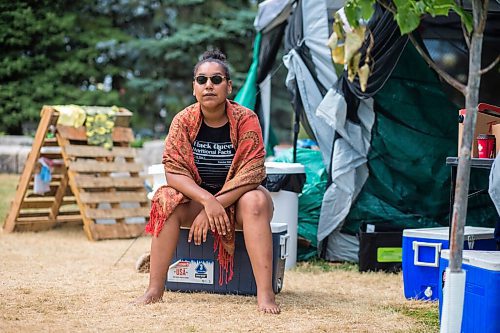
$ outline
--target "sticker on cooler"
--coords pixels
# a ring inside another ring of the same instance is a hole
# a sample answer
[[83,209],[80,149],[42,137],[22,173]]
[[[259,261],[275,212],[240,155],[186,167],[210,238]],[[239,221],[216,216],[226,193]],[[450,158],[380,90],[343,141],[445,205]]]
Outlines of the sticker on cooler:
[[213,284],[214,278],[214,264],[213,260],[181,259],[170,265],[167,278],[169,282],[191,283],[204,284]]

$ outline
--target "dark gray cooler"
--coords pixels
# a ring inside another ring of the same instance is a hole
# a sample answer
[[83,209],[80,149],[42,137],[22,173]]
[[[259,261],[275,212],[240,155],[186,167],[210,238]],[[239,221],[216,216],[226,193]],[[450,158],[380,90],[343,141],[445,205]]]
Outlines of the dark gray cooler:
[[[171,264],[169,268],[165,285],[166,290],[175,291],[201,291],[224,294],[256,295],[256,285],[252,269],[245,245],[242,231],[236,231],[234,262],[234,274],[232,279],[227,285],[224,280],[219,286],[219,265],[213,247],[214,240],[212,234],[208,233],[206,242],[198,246],[187,242],[189,229],[181,228],[179,241]],[[273,243],[273,272],[272,281],[274,293],[279,293],[283,285],[285,262],[288,252],[287,246],[289,237],[286,223],[271,223]]]

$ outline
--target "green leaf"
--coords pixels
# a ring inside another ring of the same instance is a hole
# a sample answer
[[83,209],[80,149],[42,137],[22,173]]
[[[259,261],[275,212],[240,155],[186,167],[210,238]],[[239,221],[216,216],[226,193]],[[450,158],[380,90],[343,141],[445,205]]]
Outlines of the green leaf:
[[399,11],[399,8],[404,7],[409,5],[409,1],[407,0],[395,0],[393,1],[396,6],[398,9]]
[[396,19],[401,31],[401,34],[406,34],[411,32],[419,26],[420,22],[420,16],[415,8],[407,5],[402,7],[398,7],[397,13],[395,16]]
[[472,15],[468,12],[464,11],[460,6],[456,5],[453,8],[453,9],[460,17],[462,22],[466,28],[467,32],[470,34],[473,30],[473,20]]
[[344,10],[347,20],[349,24],[352,28],[355,28],[359,26],[359,19],[361,18],[359,15],[360,12],[358,10],[357,5],[355,1],[351,1],[347,2],[344,8]]
[[361,17],[365,20],[369,20],[372,16],[374,12],[374,8],[373,6],[375,1],[369,0],[359,0],[359,7],[361,11]]
[[432,16],[434,17],[437,16],[448,16],[450,9],[454,8],[453,7],[453,5],[449,4],[445,4],[441,5],[437,5],[433,7],[426,7],[426,11]]

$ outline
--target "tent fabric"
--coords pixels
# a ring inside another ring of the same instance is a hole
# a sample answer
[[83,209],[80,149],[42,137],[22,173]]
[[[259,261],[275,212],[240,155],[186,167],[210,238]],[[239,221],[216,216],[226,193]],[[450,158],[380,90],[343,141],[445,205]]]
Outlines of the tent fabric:
[[349,212],[352,204],[361,190],[368,176],[367,157],[370,146],[371,131],[375,118],[372,99],[362,100],[359,105],[358,112],[360,123],[356,124],[347,119],[347,105],[342,95],[331,88],[317,109],[317,114],[339,135],[334,143],[333,152],[329,170],[331,183],[326,190],[322,204],[317,236],[319,243],[335,230],[340,228]]
[[291,13],[293,4],[296,0],[267,0],[262,2],[258,6],[258,12],[254,21],[254,26],[257,32],[265,32],[272,29],[281,24],[287,20]]
[[272,150],[272,146],[270,146],[270,141],[275,141],[275,137],[270,127],[271,99],[271,77],[270,72],[273,66],[280,45],[284,35],[283,31],[286,25],[286,20],[290,15],[294,1],[290,0],[268,0],[259,4],[259,8],[254,23],[257,33],[254,43],[252,63],[243,86],[235,97],[235,101],[253,110],[258,114],[263,132],[264,143],[266,144],[267,156]]
[[336,229],[327,237],[327,241],[323,251],[322,250],[322,255],[326,260],[334,262],[340,262],[344,261],[353,262],[358,262],[359,241],[357,237],[349,234],[343,233],[340,229]]
[[[297,5],[287,27],[285,37],[285,49],[289,52],[283,57],[283,61],[288,70],[286,85],[292,96],[292,101],[295,101],[296,114],[302,110],[306,116],[313,135],[318,143],[323,156],[323,161],[328,165],[332,143],[331,137],[333,129],[315,115],[316,109],[329,88],[333,86],[337,79],[329,49],[326,44],[329,37],[329,27],[327,5],[327,1],[314,2],[310,1],[298,1]],[[301,105],[297,105],[299,100]]]
[[272,29],[261,33],[262,36],[260,44],[258,68],[257,77],[257,83],[261,83],[264,81],[271,71],[275,62],[278,51],[282,43],[285,27],[286,29],[286,22],[276,26]]
[[[389,222],[396,225],[411,228],[448,225],[450,169],[444,163],[446,156],[456,156],[457,126],[456,119],[457,107],[449,101],[441,83],[406,38],[400,36],[397,26],[390,15],[379,8],[369,24],[375,40],[371,55],[375,65],[366,92],[361,92],[358,81],[348,82],[345,71],[340,78],[336,75],[329,48],[325,46],[330,34],[332,13],[340,1],[328,0],[305,1],[268,0],[261,3],[255,25],[258,32],[254,48],[253,61],[248,80],[247,95],[264,123],[263,128],[268,126],[271,92],[267,81],[283,36],[286,53],[282,61],[288,69],[286,84],[296,116],[302,118],[304,127],[318,143],[323,161],[330,175],[329,184],[323,199],[318,227],[318,240],[325,242],[326,259],[357,261],[357,240],[355,236],[362,222],[374,223]],[[469,199],[467,225],[482,225],[496,214],[487,195]],[[471,190],[483,187],[484,175],[471,172]]]
[[376,117],[368,160],[370,176],[357,201],[350,211],[343,228],[345,232],[353,234],[357,232],[362,221],[370,223],[390,222],[396,225],[417,228],[447,225],[449,202],[449,193],[450,171],[445,162],[447,156],[455,156],[457,148],[457,107],[448,100],[435,73],[430,70],[411,44],[407,45],[393,73],[382,89],[374,96]]
[[275,62],[276,56],[282,41],[286,22],[278,25],[274,24],[274,28],[265,30],[262,34],[258,59],[257,79],[256,80],[260,94],[256,98],[256,110],[260,117],[263,128],[263,138],[268,147],[268,156],[271,151],[272,146],[269,147],[270,142],[271,122],[271,98],[272,94],[271,85],[271,71]]
[[259,63],[258,64],[259,59],[260,41],[262,37],[262,33],[258,33],[254,41],[252,63],[248,72],[247,77],[242,88],[238,92],[234,100],[238,103],[250,109],[255,110],[256,97],[257,93],[257,74]]

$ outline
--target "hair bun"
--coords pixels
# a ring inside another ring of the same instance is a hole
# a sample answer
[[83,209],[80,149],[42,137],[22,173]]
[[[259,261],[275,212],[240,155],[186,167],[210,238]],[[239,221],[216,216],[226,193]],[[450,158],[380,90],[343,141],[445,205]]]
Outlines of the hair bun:
[[224,53],[223,54],[220,50],[216,49],[217,50],[213,50],[205,51],[202,56],[202,62],[203,60],[214,59],[219,60],[223,62],[226,62],[227,59]]

